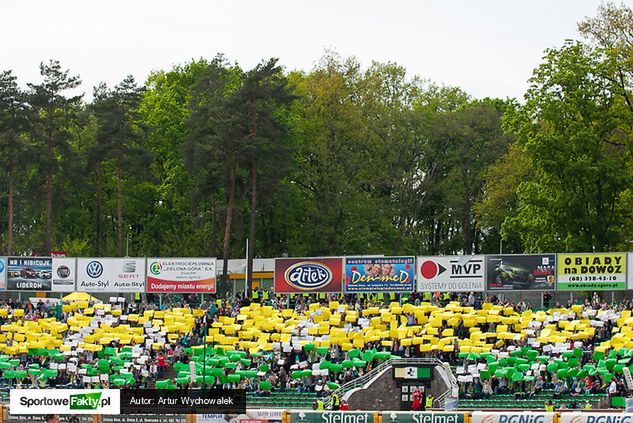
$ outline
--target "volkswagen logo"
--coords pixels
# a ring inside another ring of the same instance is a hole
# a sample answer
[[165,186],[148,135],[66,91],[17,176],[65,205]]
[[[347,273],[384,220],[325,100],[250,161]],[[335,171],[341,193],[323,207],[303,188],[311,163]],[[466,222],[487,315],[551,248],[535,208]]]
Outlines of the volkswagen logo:
[[103,267],[101,263],[97,261],[92,261],[87,264],[86,269],[87,275],[92,278],[98,278],[102,275],[103,271]]

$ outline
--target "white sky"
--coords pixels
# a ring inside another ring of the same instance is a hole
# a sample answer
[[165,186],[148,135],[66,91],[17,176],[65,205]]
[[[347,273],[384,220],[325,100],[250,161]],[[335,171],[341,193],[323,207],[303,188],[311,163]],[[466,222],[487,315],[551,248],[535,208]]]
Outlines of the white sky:
[[[440,83],[459,86],[475,97],[522,97],[532,71],[541,61],[544,49],[561,45],[566,38],[578,38],[576,23],[586,16],[595,16],[599,0],[420,0],[414,1],[332,0],[205,0],[126,0],[91,1],[87,0],[0,0],[0,69],[12,69],[22,84],[39,80],[39,62],[57,58],[64,67],[81,76],[87,94],[101,80],[113,86],[130,73],[143,82],[151,70],[166,69],[194,58],[211,58],[219,51],[248,70],[264,58],[277,57],[287,69],[310,70],[326,48],[332,48],[344,56],[355,56],[365,65],[373,60],[395,62],[406,67],[410,75],[416,74]],[[625,4],[632,6],[633,0],[625,0]]]

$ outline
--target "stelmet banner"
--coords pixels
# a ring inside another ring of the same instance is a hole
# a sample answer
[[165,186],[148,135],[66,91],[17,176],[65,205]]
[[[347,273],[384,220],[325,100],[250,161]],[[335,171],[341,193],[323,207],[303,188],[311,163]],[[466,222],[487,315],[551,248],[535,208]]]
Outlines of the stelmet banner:
[[288,412],[289,418],[286,422],[293,423],[376,423],[374,419],[374,412],[344,411],[325,411],[321,412],[311,411],[306,411],[302,410],[298,411],[293,410],[293,411]]
[[527,290],[543,291],[554,290],[555,286],[556,268],[556,254],[535,254],[533,255],[486,255],[486,268],[487,290],[492,291]]
[[343,271],[343,258],[277,258],[275,264],[274,289],[276,293],[310,293],[314,292],[333,293],[340,293],[342,289]]
[[147,292],[154,293],[216,293],[216,258],[149,258],[147,261]]
[[52,257],[7,257],[7,290],[12,291],[37,291],[50,292],[52,288]]
[[626,289],[627,285],[627,253],[566,253],[564,254],[558,254],[557,290],[566,291],[586,291],[619,290]]
[[415,257],[347,257],[345,260],[346,277],[345,291],[353,293],[390,292],[414,292]]
[[77,258],[77,290],[84,292],[109,292],[124,293],[145,292],[145,258]]
[[382,412],[382,422],[385,423],[463,423],[466,421],[465,417],[466,413],[461,413],[457,412],[453,413],[447,412],[402,412],[392,411],[390,412]]
[[75,290],[76,276],[76,258],[52,258],[52,292],[72,292]]
[[504,412],[473,412],[471,418],[471,423],[553,423],[555,413],[551,412],[519,412],[508,411]]
[[481,292],[485,290],[485,256],[481,255],[463,256],[421,256],[417,258],[417,292]]

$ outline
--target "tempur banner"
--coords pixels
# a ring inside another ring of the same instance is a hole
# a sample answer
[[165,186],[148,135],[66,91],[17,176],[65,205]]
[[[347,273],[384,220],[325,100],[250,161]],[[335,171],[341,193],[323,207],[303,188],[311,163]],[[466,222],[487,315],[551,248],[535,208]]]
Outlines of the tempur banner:
[[506,412],[473,412],[471,419],[472,423],[553,423],[555,413],[551,412],[515,412],[510,411]]

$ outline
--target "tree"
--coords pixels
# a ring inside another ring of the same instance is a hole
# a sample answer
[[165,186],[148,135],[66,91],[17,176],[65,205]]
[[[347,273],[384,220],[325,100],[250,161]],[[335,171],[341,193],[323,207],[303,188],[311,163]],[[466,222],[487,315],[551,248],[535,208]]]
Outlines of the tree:
[[519,205],[517,216],[506,220],[504,230],[518,233],[528,251],[607,251],[624,242],[629,237],[619,229],[632,218],[626,200],[632,180],[630,171],[630,155],[623,144],[612,142],[619,129],[618,93],[613,90],[609,78],[609,63],[602,60],[601,55],[581,43],[569,41],[561,48],[547,51],[546,60],[534,72],[525,105],[508,115],[509,125],[517,130],[518,138],[535,173],[535,180],[522,182],[518,189]]
[[[138,110],[142,94],[142,88],[137,86],[132,76],[128,76],[112,90],[108,90],[104,83],[95,91],[95,100],[93,106],[98,125],[96,136],[97,146],[97,154],[106,159],[113,160],[116,176],[116,215],[117,237],[117,251],[119,256],[124,256],[124,237],[125,232],[123,220],[123,183],[129,173],[138,172],[147,167],[151,160],[148,151],[141,145],[142,133],[139,122],[140,118]],[[101,170],[101,161],[97,161],[97,189],[100,190]],[[99,214],[100,210],[100,204],[97,208]],[[100,230],[98,220],[97,231]],[[98,193],[97,198],[100,202]]]
[[45,194],[46,208],[45,215],[44,252],[50,253],[52,245],[53,189],[54,177],[57,171],[61,156],[69,151],[70,129],[73,123],[75,110],[80,104],[83,95],[78,95],[66,97],[65,92],[77,88],[81,82],[78,76],[69,76],[69,70],[62,70],[59,61],[50,60],[48,64],[40,63],[40,70],[43,80],[40,84],[28,84],[31,91],[29,96],[30,104],[34,111],[34,139],[42,145],[42,166],[45,176]]
[[244,154],[241,142],[240,115],[232,112],[229,106],[231,96],[240,84],[242,73],[238,67],[231,68],[222,56],[218,56],[201,72],[199,78],[192,91],[189,102],[190,115],[186,122],[188,132],[184,146],[185,161],[188,172],[193,178],[195,193],[192,199],[194,205],[201,195],[210,199],[212,224],[211,244],[213,250],[217,250],[215,236],[216,198],[218,192],[223,185],[227,197],[227,202],[223,244],[223,282],[228,282],[228,262],[235,198],[236,194],[239,163]]
[[2,71],[0,75],[0,148],[3,152],[1,159],[7,179],[7,197],[8,201],[7,214],[7,228],[6,255],[13,255],[14,213],[14,182],[16,169],[25,151],[24,138],[25,132],[28,128],[28,108],[25,94],[18,87],[16,80],[11,71]]
[[245,74],[242,85],[235,93],[230,104],[231,110],[237,115],[241,115],[244,137],[246,158],[250,163],[251,200],[250,207],[249,232],[249,245],[247,261],[247,291],[252,289],[253,260],[256,243],[256,233],[258,186],[258,168],[265,166],[275,168],[279,179],[281,178],[281,171],[283,164],[288,162],[290,151],[284,141],[287,131],[285,123],[280,117],[280,109],[287,107],[293,99],[287,79],[282,70],[277,64],[277,59],[269,59]]

